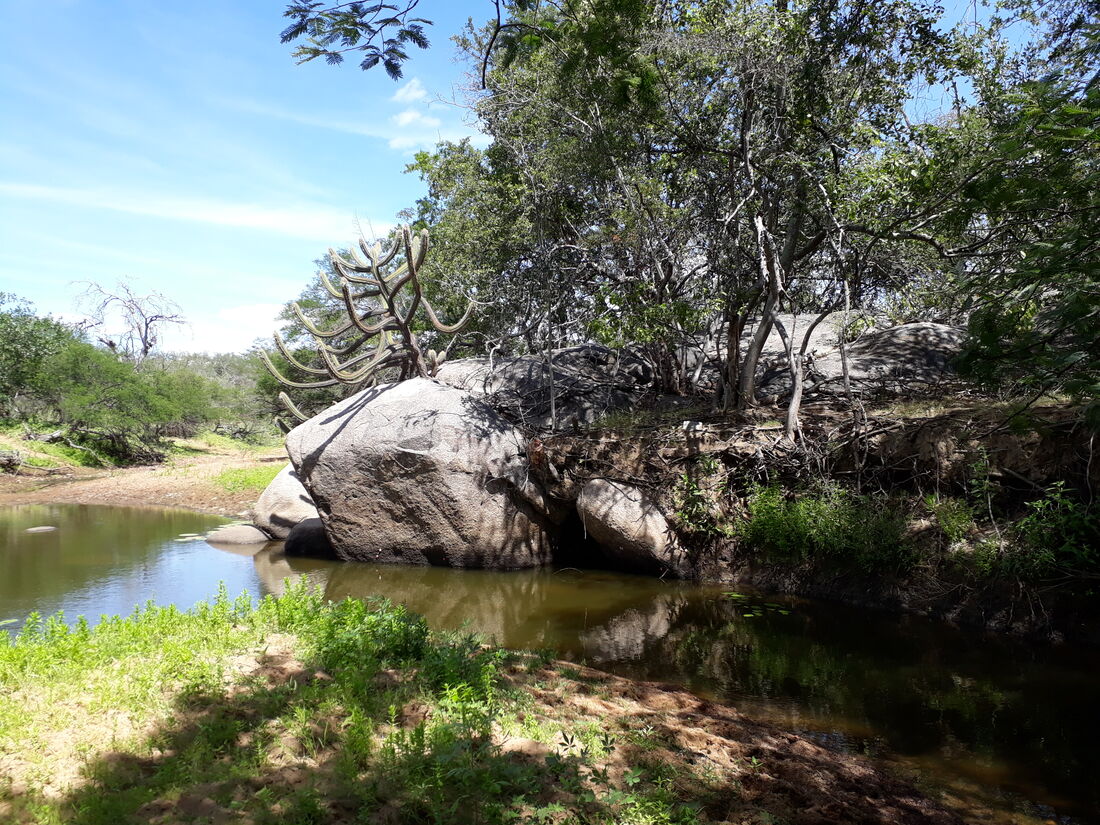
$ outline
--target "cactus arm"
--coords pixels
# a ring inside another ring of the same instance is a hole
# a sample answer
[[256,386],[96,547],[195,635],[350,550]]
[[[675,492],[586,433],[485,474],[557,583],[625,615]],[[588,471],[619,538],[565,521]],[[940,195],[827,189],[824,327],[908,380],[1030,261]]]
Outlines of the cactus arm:
[[260,351],[260,357],[268,371],[281,383],[286,386],[301,389],[307,389],[322,388],[334,386],[338,383],[335,379],[328,379],[323,381],[313,382],[298,382],[288,379],[280,373],[271,361],[266,352]]
[[297,318],[309,332],[309,333],[315,337],[324,339],[333,338],[345,333],[352,329],[353,323],[349,321],[334,330],[326,332],[319,329],[305,314],[297,302],[292,302],[291,306],[294,313]]
[[286,410],[299,421],[305,421],[310,417],[302,413],[285,392],[280,392],[278,398]]
[[340,252],[331,247],[328,250],[328,255],[330,260],[339,267],[353,272],[368,273],[373,271],[372,265],[368,262],[361,259],[356,253],[354,249],[350,250],[352,259],[350,260],[342,256]]
[[423,297],[422,301],[425,311],[434,329],[442,333],[452,333],[457,332],[463,328],[469,320],[472,315],[475,305],[473,301],[470,302],[465,312],[457,322],[451,325],[444,324],[438,319],[437,315],[427,299]]
[[330,374],[338,381],[345,384],[357,384],[361,382],[371,374],[397,361],[395,353],[387,351],[389,348],[383,348],[372,355],[369,360],[364,363],[360,369],[354,372],[347,372],[329,355],[322,350],[322,356],[330,370]]
[[373,247],[368,248],[364,239],[360,236],[359,243],[360,247],[376,267],[380,267],[388,265],[401,249],[401,233],[398,234],[389,250],[383,253],[381,243],[376,243]]
[[300,370],[309,374],[318,375],[328,375],[326,370],[307,366],[299,361],[291,352],[277,331],[273,335],[277,350],[295,367]]
[[[379,286],[379,279],[373,275],[357,275],[358,270],[354,267],[350,266],[338,256],[331,259],[340,277],[341,282],[359,285],[364,285],[368,288],[362,291],[363,297],[372,297],[380,293]],[[340,297],[338,292],[333,293],[334,297]]]
[[322,270],[318,272],[319,279],[324,289],[332,297],[337,298],[341,297],[339,291],[330,281],[327,276]]

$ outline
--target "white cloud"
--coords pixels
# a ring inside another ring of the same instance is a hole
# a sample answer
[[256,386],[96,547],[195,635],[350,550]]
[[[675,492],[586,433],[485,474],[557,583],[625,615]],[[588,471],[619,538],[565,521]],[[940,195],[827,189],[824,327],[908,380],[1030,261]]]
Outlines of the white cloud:
[[271,205],[229,202],[211,198],[176,197],[144,192],[126,192],[103,189],[86,189],[0,182],[0,193],[17,198],[47,201],[94,209],[105,209],[139,215],[280,233],[296,237],[330,242],[347,236],[352,226],[352,214],[326,205],[305,203]]
[[487,145],[488,139],[482,132],[461,122],[448,122],[445,126],[443,121],[414,109],[407,109],[386,120],[355,122],[336,117],[315,116],[271,107],[254,101],[238,100],[224,102],[239,110],[263,116],[295,122],[303,125],[339,131],[384,140],[391,149],[406,150],[431,147],[440,141],[459,141],[466,138],[472,139],[476,145]]
[[393,122],[402,127],[412,125],[416,125],[425,128],[438,128],[442,122],[437,118],[425,115],[420,111],[413,109],[407,109],[392,117]]
[[162,347],[168,351],[191,352],[245,352],[257,338],[269,338],[274,330],[284,324],[275,318],[284,306],[276,303],[257,303],[222,308],[209,313],[190,316],[186,326],[165,330]]
[[419,78],[412,78],[409,82],[400,87],[391,98],[391,100],[402,103],[412,103],[423,99],[427,96],[427,92]]

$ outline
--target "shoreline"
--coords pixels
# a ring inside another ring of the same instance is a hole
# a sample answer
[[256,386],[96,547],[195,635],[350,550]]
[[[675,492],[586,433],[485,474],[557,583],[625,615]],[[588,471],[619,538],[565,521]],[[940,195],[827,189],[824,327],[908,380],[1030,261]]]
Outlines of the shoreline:
[[252,489],[228,490],[214,480],[223,471],[270,466],[276,462],[287,462],[285,454],[281,449],[254,453],[213,453],[174,457],[162,464],[106,469],[66,468],[64,472],[51,475],[0,475],[0,506],[32,504],[70,504],[176,508],[229,517],[247,518],[261,491]]
[[[482,646],[454,634],[428,633],[422,619],[393,607],[384,616],[321,602],[299,590],[246,610],[223,601],[164,621],[165,609],[92,630],[74,654],[68,636],[46,631],[25,642],[32,666],[6,670],[9,687],[0,709],[25,708],[20,716],[0,714],[0,726],[17,746],[0,761],[0,815],[28,824],[42,805],[62,814],[96,803],[103,822],[135,817],[162,825],[272,815],[280,822],[307,796],[318,823],[385,822],[419,821],[461,805],[456,821],[467,821],[468,805],[488,814],[468,821],[496,821],[513,810],[522,822],[566,821],[546,814],[581,815],[582,821],[824,825],[835,822],[913,825],[1035,822],[989,810],[969,810],[967,803],[913,783],[884,761],[841,752],[667,684],[627,679],[571,662]],[[195,673],[155,653],[198,650],[202,665]],[[115,684],[119,667],[144,676],[120,692]],[[429,778],[458,764],[463,772],[443,782]],[[88,719],[88,703],[103,705],[104,712]],[[199,758],[213,747],[220,759]]]

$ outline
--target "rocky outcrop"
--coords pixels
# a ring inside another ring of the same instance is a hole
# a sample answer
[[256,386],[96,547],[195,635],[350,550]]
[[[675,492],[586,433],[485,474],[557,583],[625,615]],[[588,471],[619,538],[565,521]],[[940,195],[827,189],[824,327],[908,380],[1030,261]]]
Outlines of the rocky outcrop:
[[[590,424],[612,411],[634,407],[653,382],[653,370],[649,364],[629,351],[618,352],[596,344],[586,344],[553,352],[553,397],[558,427]],[[551,396],[550,373],[545,355],[495,358],[468,358],[442,364],[436,376],[440,382],[482,397],[512,421],[533,429],[549,428],[551,420]]]
[[483,401],[466,392],[425,379],[415,379],[363,390],[296,427],[286,438],[287,449],[298,474],[316,504],[330,542],[340,559],[374,562],[502,569],[537,566],[550,562],[553,519],[559,515],[538,485],[528,478],[523,436]]
[[288,464],[272,481],[261,495],[252,511],[253,524],[275,539],[285,539],[296,525],[308,519],[318,517],[317,510],[310,495],[302,484],[292,464]]
[[671,572],[680,575],[688,573],[686,556],[673,539],[671,529],[664,515],[642,490],[624,483],[602,479],[591,479],[582,488],[576,503],[577,510],[586,531],[600,546],[610,559],[632,570],[655,573]]
[[[847,345],[848,375],[854,392],[905,391],[920,385],[931,386],[953,376],[952,363],[962,350],[967,334],[963,328],[934,322],[913,322],[866,333]],[[814,331],[807,351],[811,359],[805,377],[807,393],[842,393],[844,367],[836,329],[843,316],[837,313],[823,321]],[[762,360],[764,370],[758,383],[758,393],[763,396],[773,395],[780,398],[789,393],[791,384],[785,353],[780,342],[773,340],[777,334],[773,331]],[[797,319],[795,338],[796,346],[800,346],[802,330],[812,322],[811,317]],[[785,322],[794,325],[793,316],[786,316]],[[779,349],[769,349],[778,343]]]

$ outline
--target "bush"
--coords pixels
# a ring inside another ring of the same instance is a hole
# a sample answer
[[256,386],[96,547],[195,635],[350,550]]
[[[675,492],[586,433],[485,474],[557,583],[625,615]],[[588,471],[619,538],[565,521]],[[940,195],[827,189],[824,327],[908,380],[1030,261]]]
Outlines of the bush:
[[899,572],[913,563],[913,552],[905,536],[905,521],[899,505],[885,498],[854,494],[835,485],[826,484],[800,495],[789,495],[777,486],[755,488],[749,495],[748,518],[738,532],[746,543],[786,560],[798,562],[817,561],[856,567],[867,572]]
[[1023,578],[1038,579],[1069,575],[1079,576],[1100,571],[1100,513],[1066,492],[1064,482],[1058,482],[1047,488],[1043,496],[1027,505],[1028,513],[1015,525],[1019,544],[1003,559],[1008,571]]
[[72,341],[45,362],[40,378],[40,396],[77,442],[110,459],[124,462],[160,458],[160,439],[169,424],[196,427],[211,416],[210,391],[204,379],[183,370],[141,369],[111,353],[82,341]]

